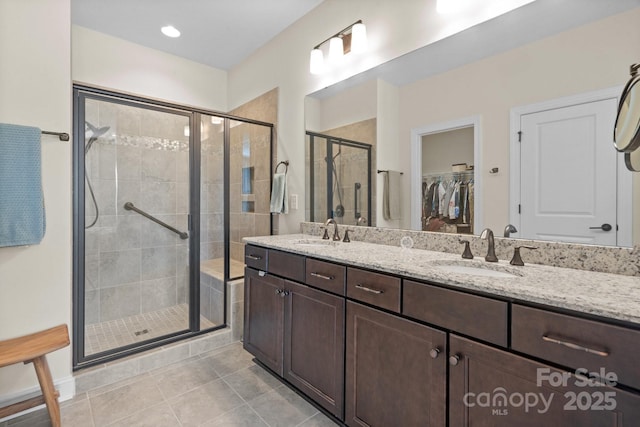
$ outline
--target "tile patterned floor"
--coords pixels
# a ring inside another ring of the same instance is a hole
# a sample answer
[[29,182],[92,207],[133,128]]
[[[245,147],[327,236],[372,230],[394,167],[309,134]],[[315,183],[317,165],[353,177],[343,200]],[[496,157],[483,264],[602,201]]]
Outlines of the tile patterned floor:
[[[241,343],[234,344],[107,386],[76,396],[73,400],[62,403],[62,427],[240,427],[336,427],[335,423],[254,362],[251,355],[242,349]],[[0,427],[47,427],[51,426],[45,409],[1,423]]]
[[[188,304],[181,304],[163,309],[111,321],[107,321],[85,326],[85,351],[87,355],[93,354],[165,335],[188,328]],[[211,322],[201,315],[201,329],[216,326]]]

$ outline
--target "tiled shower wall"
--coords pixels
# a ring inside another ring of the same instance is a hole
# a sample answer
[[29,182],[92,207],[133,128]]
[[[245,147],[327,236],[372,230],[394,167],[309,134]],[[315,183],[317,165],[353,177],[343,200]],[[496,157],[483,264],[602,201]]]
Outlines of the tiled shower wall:
[[[368,188],[362,177],[366,177],[367,163],[365,150],[347,147],[343,147],[341,156],[336,157],[336,163],[343,196],[344,216],[335,220],[341,224],[355,224],[354,206],[354,183],[360,181],[362,185],[360,199],[359,211],[363,217],[367,218],[368,212],[366,205]],[[373,118],[326,131],[320,132],[325,135],[338,137],[372,145],[371,156],[371,193],[372,225],[376,224],[376,138],[376,119]],[[327,215],[326,199],[327,195],[326,167],[326,149],[325,140],[316,138],[316,144],[314,156],[315,162],[314,168],[316,178],[314,182],[314,217],[316,221],[321,222],[325,220]],[[334,204],[338,205],[338,199],[334,191]],[[309,154],[307,149],[306,157],[307,165],[309,161]],[[306,211],[306,218],[310,218],[310,211]],[[311,207],[308,199],[306,206]],[[322,144],[317,143],[322,140]]]
[[[230,230],[231,234],[230,249],[231,258],[244,264],[244,244],[241,238],[249,236],[269,235],[271,219],[270,208],[270,195],[271,189],[270,172],[277,162],[270,154],[270,146],[271,128],[250,124],[239,124],[231,128],[231,149],[230,158],[231,166],[230,189]],[[277,123],[278,99],[278,89],[274,89],[235,109],[231,113],[238,116],[269,123]],[[253,167],[254,180],[251,192],[246,194],[242,193],[242,168]],[[243,212],[243,202],[254,202],[254,212]],[[275,157],[277,151],[276,142],[277,138],[274,137],[272,149]],[[274,218],[274,233],[277,233],[277,218]]]
[[[184,126],[188,124],[187,117],[96,101],[88,100],[86,104],[86,120],[96,126],[110,126],[109,131],[95,143],[86,155],[86,169],[94,188],[100,214],[97,224],[85,232],[85,294],[86,325],[147,312],[186,302],[188,298],[188,240],[182,240],[174,233],[132,211],[127,211],[122,207],[127,201],[180,230],[186,230],[189,195],[188,175],[189,171],[188,137],[184,136]],[[95,216],[95,210],[85,185],[85,223],[90,224]]]

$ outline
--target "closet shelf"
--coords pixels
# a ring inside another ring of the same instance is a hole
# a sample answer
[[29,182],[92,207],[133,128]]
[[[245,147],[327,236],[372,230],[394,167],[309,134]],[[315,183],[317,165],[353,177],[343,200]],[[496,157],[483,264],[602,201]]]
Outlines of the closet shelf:
[[433,173],[423,174],[422,177],[423,179],[442,178],[458,178],[462,177],[469,178],[473,178],[474,174],[474,170],[468,170],[461,172],[452,172],[452,171],[437,173]]

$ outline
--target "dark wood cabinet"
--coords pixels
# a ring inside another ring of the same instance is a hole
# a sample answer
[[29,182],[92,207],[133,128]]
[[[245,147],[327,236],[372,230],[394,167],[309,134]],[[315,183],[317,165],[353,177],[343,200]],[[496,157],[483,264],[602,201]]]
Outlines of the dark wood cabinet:
[[449,414],[451,427],[476,426],[496,427],[529,426],[562,427],[569,426],[592,427],[623,427],[636,426],[640,417],[640,396],[607,386],[602,382],[590,381],[526,358],[463,338],[450,335],[450,381]]
[[244,325],[244,348],[252,354],[265,365],[280,375],[283,375],[283,340],[284,300],[282,294],[284,290],[284,280],[275,276],[265,274],[249,268],[245,268]]
[[344,298],[340,297],[293,282],[285,281],[286,292],[284,318],[284,378],[338,418],[343,419],[344,384]]
[[[344,403],[344,334],[345,302],[344,297],[338,296],[281,278],[272,274],[245,268],[245,305],[244,348],[256,357],[259,361],[282,377],[338,418],[343,419]],[[269,266],[276,257],[269,255]]]
[[347,301],[346,361],[346,406],[345,423],[350,426],[421,426],[444,426],[446,422],[446,333],[369,307]]
[[[492,297],[349,266],[296,254],[248,245],[246,254],[244,347],[264,364],[350,427],[376,426],[465,427],[566,427],[626,427],[638,425],[640,418],[640,375],[634,355],[640,352],[638,328],[618,326]],[[592,372],[605,377],[595,379]]]

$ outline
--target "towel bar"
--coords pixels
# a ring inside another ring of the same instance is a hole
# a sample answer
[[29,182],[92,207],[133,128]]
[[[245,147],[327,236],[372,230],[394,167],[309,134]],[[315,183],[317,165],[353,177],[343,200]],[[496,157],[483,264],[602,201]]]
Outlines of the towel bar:
[[41,131],[42,134],[50,135],[54,135],[59,137],[60,141],[69,141],[70,138],[68,133],[60,132],[45,131]]

